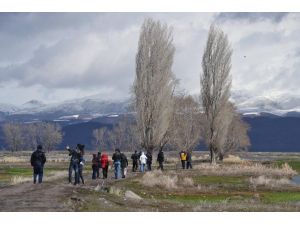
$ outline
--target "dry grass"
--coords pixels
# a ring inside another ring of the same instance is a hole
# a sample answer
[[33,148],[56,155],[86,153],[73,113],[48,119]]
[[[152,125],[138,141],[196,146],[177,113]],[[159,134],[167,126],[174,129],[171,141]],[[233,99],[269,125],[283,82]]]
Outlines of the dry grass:
[[242,163],[246,160],[242,160],[239,156],[229,155],[227,157],[223,159],[223,162],[232,163]]
[[270,178],[264,176],[260,176],[255,178],[251,177],[249,180],[250,184],[256,187],[257,186],[264,186],[274,188],[280,187],[284,186],[289,185],[291,184],[290,180],[286,178],[282,178],[278,179]]
[[279,177],[289,177],[289,178],[294,176],[298,173],[290,167],[287,163],[283,164],[282,167],[275,167],[267,166],[257,163],[240,163],[242,164],[237,164],[225,165],[227,164],[217,165],[203,164],[194,166],[195,169],[200,170],[203,174],[207,175],[228,176],[243,175],[258,176]]
[[[49,174],[50,175],[45,177],[45,175],[44,174],[43,180],[50,181],[56,180],[65,177],[67,177],[68,173],[67,171],[54,171],[56,172],[52,172]],[[11,177],[10,182],[11,185],[15,185],[31,181],[34,179],[32,177],[18,176],[19,175]]]
[[27,182],[32,181],[32,178],[30,177],[17,176],[13,176],[10,181],[11,186],[12,185],[15,185]]
[[155,171],[146,173],[142,178],[140,181],[141,184],[148,187],[158,187],[163,188],[169,190],[173,189],[177,189],[181,187],[187,188],[188,187],[195,187],[195,185],[193,179],[188,177],[180,177],[178,174],[171,172],[167,174],[166,173],[162,173],[159,169]]

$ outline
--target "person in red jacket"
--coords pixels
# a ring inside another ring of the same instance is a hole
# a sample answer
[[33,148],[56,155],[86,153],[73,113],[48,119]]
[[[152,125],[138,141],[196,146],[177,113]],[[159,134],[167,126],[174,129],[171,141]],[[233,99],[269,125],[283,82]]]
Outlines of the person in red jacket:
[[106,179],[107,177],[109,163],[108,156],[104,151],[101,156],[101,166],[103,174],[103,179]]

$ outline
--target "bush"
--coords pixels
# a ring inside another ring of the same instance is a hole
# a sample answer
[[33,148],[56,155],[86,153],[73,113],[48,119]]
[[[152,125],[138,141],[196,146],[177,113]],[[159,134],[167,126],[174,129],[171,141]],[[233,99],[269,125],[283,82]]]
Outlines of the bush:
[[290,167],[287,163],[284,164],[280,167],[270,167],[263,165],[259,163],[241,163],[243,164],[219,165],[203,164],[194,166],[194,168],[200,170],[203,174],[208,175],[226,176],[245,175],[259,176],[278,177],[289,177],[289,178],[294,176],[298,173]]
[[156,171],[146,173],[142,178],[140,181],[144,186],[153,187],[159,187],[164,188],[168,190],[173,189],[177,189],[181,187],[187,188],[188,187],[195,187],[194,182],[192,178],[186,177],[181,177],[176,174],[172,173],[172,172],[168,174],[163,174],[160,170],[156,170]]
[[276,187],[281,187],[286,185],[290,185],[291,183],[289,179],[285,178],[278,179],[270,178],[264,176],[260,176],[256,178],[250,178],[250,184],[254,185],[255,186],[264,186],[273,188]]

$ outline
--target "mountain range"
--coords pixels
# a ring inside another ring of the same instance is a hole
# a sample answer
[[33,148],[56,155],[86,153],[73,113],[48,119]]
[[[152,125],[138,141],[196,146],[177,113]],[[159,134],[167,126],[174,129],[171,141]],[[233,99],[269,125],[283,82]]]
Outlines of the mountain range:
[[[128,113],[129,100],[111,101],[113,100],[103,100],[98,95],[66,101],[54,104],[46,104],[35,99],[18,106],[7,104],[0,104],[0,125],[7,121],[29,123],[41,121],[54,121],[61,125],[64,135],[63,140],[59,148],[63,149],[66,144],[73,145],[79,142],[85,143],[88,149],[93,149],[92,131],[103,126],[110,127],[117,122],[122,115]],[[236,105],[238,110],[243,116],[243,120],[247,122],[250,126],[249,136],[251,141],[251,151],[300,151],[300,96],[284,96],[286,95],[272,97],[268,96],[257,96],[253,97],[242,93],[233,93],[231,99]],[[6,145],[3,136],[2,129],[0,129],[0,148],[5,148]],[[201,144],[200,149],[205,150],[205,145]]]

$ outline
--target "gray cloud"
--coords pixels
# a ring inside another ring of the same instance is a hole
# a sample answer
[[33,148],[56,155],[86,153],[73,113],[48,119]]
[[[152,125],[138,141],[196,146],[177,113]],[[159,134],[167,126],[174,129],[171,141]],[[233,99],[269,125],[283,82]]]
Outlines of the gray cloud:
[[251,22],[256,22],[262,20],[269,20],[273,22],[277,23],[281,21],[289,14],[285,12],[236,12],[234,13],[221,13],[216,16],[216,21],[218,22],[222,22],[230,20],[247,20]]
[[226,32],[234,50],[232,64],[233,90],[242,90],[253,95],[286,92],[292,89],[295,94],[300,81],[298,77],[299,65],[300,14],[296,13],[0,13],[0,84],[2,92],[0,102],[21,103],[34,98],[44,101],[57,101],[101,93],[104,98],[123,98],[129,95],[129,91],[135,75],[135,57],[140,27],[145,17],[153,17],[167,23],[174,28],[174,42],[176,49],[173,69],[175,74],[181,81],[180,86],[194,94],[199,92],[199,75],[201,71],[201,59],[210,23],[215,22]]

